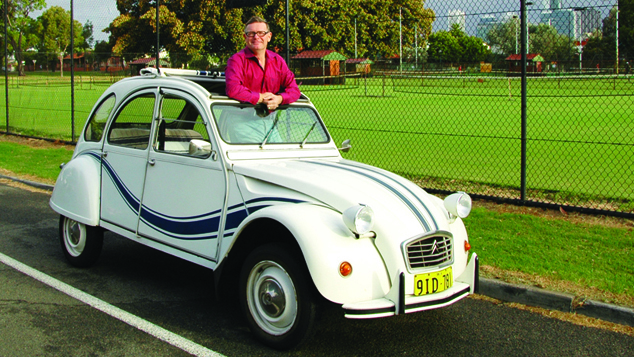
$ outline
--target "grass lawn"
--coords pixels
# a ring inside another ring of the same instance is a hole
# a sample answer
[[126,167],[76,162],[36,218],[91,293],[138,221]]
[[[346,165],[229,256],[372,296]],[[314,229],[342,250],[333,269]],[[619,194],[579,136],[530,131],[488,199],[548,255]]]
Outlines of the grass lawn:
[[[401,79],[377,77],[348,81],[345,86],[300,85],[300,89],[314,101],[336,142],[351,138],[354,149],[344,157],[378,166],[409,177],[429,178],[442,183],[442,188],[449,190],[476,190],[503,189],[503,197],[518,198],[521,179],[521,107],[519,78],[466,76],[430,77]],[[634,213],[634,125],[630,112],[634,90],[634,81],[622,77],[557,77],[529,78],[527,106],[526,177],[529,199]],[[25,134],[71,140],[70,89],[68,83],[50,81],[48,85],[43,85],[43,79],[37,76],[10,88],[10,127]],[[110,82],[107,76],[101,82],[77,81],[75,95],[75,136],[79,134],[93,105]],[[0,130],[6,130],[6,122],[0,122]],[[0,101],[0,112],[4,112],[4,101]],[[4,88],[0,86],[0,94],[4,95]]]
[[[631,271],[634,264],[634,222],[622,219],[586,216],[575,214],[565,215],[539,209],[491,204],[477,200],[471,215],[464,220],[474,250],[480,257],[483,277],[501,277],[507,280],[529,284],[534,284],[550,289],[572,293],[580,296],[634,307],[634,276]],[[71,147],[61,147],[48,144],[43,148],[8,141],[11,137],[0,135],[0,172],[12,175],[27,175],[29,179],[52,183],[59,172],[59,163],[68,161],[72,154]]]

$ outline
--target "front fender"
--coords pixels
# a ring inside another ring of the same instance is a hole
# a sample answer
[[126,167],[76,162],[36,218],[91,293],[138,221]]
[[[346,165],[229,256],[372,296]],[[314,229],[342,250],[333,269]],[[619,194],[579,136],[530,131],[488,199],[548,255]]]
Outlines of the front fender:
[[[328,300],[339,304],[371,300],[385,296],[390,289],[390,280],[384,263],[371,238],[364,238],[356,239],[344,224],[340,213],[329,208],[308,203],[270,206],[260,210],[248,216],[238,229],[238,234],[252,221],[263,218],[275,220],[285,226],[293,235],[301,249],[312,279],[319,292]],[[343,277],[339,272],[339,265],[345,261],[349,262],[353,269],[349,276]]]
[[93,151],[76,157],[64,166],[58,177],[49,203],[52,209],[61,215],[65,216],[81,223],[92,226],[97,226],[99,223],[100,189],[101,182],[100,178],[101,168],[99,155]]

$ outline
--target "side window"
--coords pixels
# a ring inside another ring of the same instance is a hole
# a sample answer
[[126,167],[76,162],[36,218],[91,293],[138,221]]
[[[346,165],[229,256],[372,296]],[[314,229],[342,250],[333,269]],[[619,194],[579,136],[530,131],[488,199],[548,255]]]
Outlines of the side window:
[[115,103],[115,98],[114,93],[101,103],[101,105],[94,112],[90,119],[85,131],[84,135],[84,139],[87,141],[97,142],[100,141],[103,135],[103,131],[108,118],[114,107]]
[[110,127],[108,138],[108,142],[113,145],[123,146],[138,149],[146,149],[148,145],[155,101],[155,95],[149,92],[148,94],[136,97],[125,104],[125,107],[120,111]]
[[194,104],[183,98],[172,96],[166,96],[162,99],[161,106],[161,111],[159,124],[157,127],[158,132],[153,146],[156,151],[198,157],[207,157],[211,155],[211,145],[204,121],[199,111]]

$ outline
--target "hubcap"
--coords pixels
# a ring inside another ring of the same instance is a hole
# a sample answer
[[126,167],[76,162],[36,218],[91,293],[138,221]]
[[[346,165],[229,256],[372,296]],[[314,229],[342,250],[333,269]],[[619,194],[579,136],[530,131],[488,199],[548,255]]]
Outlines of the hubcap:
[[296,291],[292,280],[290,276],[282,266],[273,261],[261,261],[252,268],[247,281],[247,301],[249,310],[255,321],[262,330],[270,335],[279,336],[289,331],[292,327],[297,317],[298,307]]
[[276,317],[280,316],[283,312],[286,304],[284,293],[280,285],[276,281],[271,279],[267,279],[261,284],[259,296],[260,296],[260,302],[262,306],[264,311],[271,317]]
[[77,257],[82,254],[85,247],[87,237],[86,236],[86,229],[84,225],[66,217],[64,225],[64,241],[66,248],[67,252],[73,257]]

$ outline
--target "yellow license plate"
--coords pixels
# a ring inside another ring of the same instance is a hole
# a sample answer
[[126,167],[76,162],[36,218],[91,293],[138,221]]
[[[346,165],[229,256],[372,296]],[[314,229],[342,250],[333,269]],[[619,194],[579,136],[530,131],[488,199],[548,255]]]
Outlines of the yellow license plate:
[[418,296],[432,294],[444,291],[453,285],[453,281],[452,266],[437,272],[428,273],[415,275],[414,280],[414,295]]

